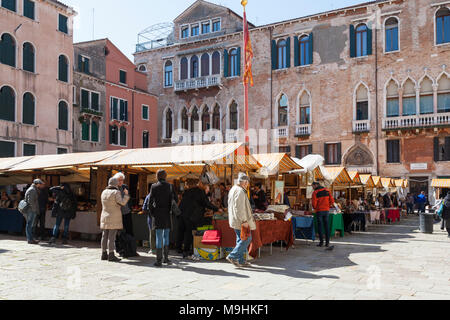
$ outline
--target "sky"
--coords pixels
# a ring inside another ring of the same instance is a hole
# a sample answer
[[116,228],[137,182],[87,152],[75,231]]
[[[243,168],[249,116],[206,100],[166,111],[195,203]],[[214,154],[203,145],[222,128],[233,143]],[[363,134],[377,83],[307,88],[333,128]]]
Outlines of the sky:
[[[81,42],[95,39],[108,38],[133,61],[133,55],[137,41],[138,33],[155,24],[166,22],[172,22],[175,18],[197,0],[70,0],[59,0],[74,8],[78,14],[74,22],[74,42]],[[369,0],[249,0],[246,8],[248,20],[258,26],[345,7],[368,1]],[[210,2],[228,7],[237,13],[242,14],[241,0],[210,0]]]

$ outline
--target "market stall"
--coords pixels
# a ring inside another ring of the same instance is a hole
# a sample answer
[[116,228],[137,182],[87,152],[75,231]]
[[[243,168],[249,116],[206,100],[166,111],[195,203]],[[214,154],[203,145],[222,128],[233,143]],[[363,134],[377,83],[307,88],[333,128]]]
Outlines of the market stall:
[[434,196],[436,200],[444,198],[450,190],[450,179],[432,179],[431,186],[434,190]]

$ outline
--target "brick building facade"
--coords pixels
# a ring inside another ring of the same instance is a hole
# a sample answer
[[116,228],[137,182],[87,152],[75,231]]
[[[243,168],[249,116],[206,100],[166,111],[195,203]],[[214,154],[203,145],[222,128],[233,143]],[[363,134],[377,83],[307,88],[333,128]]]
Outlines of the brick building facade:
[[[254,51],[253,70],[255,86],[249,89],[249,128],[270,129],[271,133],[259,137],[259,147],[252,146],[254,152],[265,152],[265,141],[271,151],[286,151],[299,157],[312,153],[324,155],[328,165],[341,165],[364,172],[392,177],[411,178],[411,190],[426,188],[430,178],[450,175],[450,71],[447,65],[450,60],[450,1],[432,0],[380,0],[332,11],[258,27],[251,25],[250,34]],[[227,8],[199,0],[180,15],[174,22],[174,32],[168,45],[145,50],[141,45],[135,55],[135,64],[146,66],[150,90],[159,94],[159,144],[186,142],[211,141],[211,128],[222,130],[224,140],[229,136],[225,129],[244,127],[242,73],[242,18]],[[212,30],[213,21],[219,21],[219,31]],[[181,138],[175,131],[181,128],[187,129]]]

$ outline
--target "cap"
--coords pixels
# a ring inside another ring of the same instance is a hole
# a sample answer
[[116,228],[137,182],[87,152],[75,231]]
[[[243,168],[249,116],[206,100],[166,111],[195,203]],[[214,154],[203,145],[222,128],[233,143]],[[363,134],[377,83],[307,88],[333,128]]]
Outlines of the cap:
[[37,185],[40,184],[46,184],[40,179],[35,179],[33,182],[33,184]]
[[240,172],[238,176],[238,180],[239,182],[246,181],[250,181],[250,178],[244,173]]

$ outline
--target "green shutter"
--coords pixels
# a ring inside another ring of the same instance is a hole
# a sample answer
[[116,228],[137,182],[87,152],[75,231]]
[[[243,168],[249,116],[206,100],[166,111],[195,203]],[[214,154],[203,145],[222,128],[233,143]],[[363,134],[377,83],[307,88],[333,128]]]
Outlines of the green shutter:
[[23,97],[23,117],[22,122],[25,124],[34,125],[35,111],[35,104],[34,97],[29,93],[25,93]]
[[31,44],[29,43],[25,43],[23,46],[23,70],[31,72],[34,72],[34,50]]
[[229,73],[229,59],[228,50],[225,49],[224,52],[224,67],[223,65],[224,73],[224,77],[228,77]]
[[369,23],[367,27],[368,27],[367,32],[367,55],[372,55],[372,32],[371,23]]
[[67,17],[60,14],[59,15],[59,31],[63,32],[64,33],[68,34],[68,22],[67,24],[68,19]]
[[15,12],[17,11],[16,4],[16,0],[1,0],[1,6],[5,8]]
[[341,161],[342,155],[342,145],[343,144],[339,143],[337,145],[337,164],[341,164],[342,160]]
[[9,87],[5,86],[0,89],[0,120],[13,121],[15,121],[15,101],[16,99],[14,91]]
[[98,123],[94,121],[93,121],[91,125],[91,141],[96,142],[100,141],[99,140],[99,130]]
[[295,148],[295,157],[300,159],[301,155],[300,154],[301,146],[297,145]]
[[62,54],[60,57],[59,55],[59,80],[64,82],[68,82],[68,65],[66,59]]
[[87,74],[89,74],[89,64],[90,60],[89,59],[85,59],[84,68],[84,72]]
[[272,60],[272,70],[276,70],[278,69],[277,56],[277,44],[275,40],[272,40],[271,56]]
[[61,101],[59,104],[58,109],[58,128],[61,130],[68,130],[68,110],[67,105],[65,102]]
[[85,141],[89,141],[89,132],[90,128],[89,127],[89,122],[88,124],[85,120],[83,123],[82,121],[82,140]]
[[309,64],[313,64],[313,58],[314,48],[313,33],[310,33],[309,36]]
[[435,137],[434,140],[434,160],[435,162],[439,161],[439,137]]
[[308,154],[312,154],[313,153],[312,148],[314,146],[310,145],[308,147]]
[[15,55],[16,46],[15,42],[11,35],[10,35],[6,33],[4,35],[3,33],[0,43],[0,62],[7,65],[14,67],[16,67],[16,53]]
[[352,58],[356,57],[356,44],[355,29],[353,25],[350,25],[350,30],[349,34],[350,40],[350,57]]
[[15,157],[15,144],[14,142],[0,141],[0,158]]
[[34,15],[35,9],[34,9],[35,7],[34,2],[29,0],[24,0],[24,16],[29,18],[33,20],[35,19],[35,13]]
[[329,164],[329,161],[328,150],[326,142],[324,145],[324,152],[325,164]]
[[237,75],[240,76],[241,74],[241,49],[239,46],[237,49]]
[[89,92],[85,90],[82,89],[81,92],[81,105],[82,109],[89,109]]
[[82,64],[83,64],[82,60],[82,56],[80,55],[78,55],[78,71],[81,72],[83,71],[83,67]]
[[296,67],[300,65],[300,55],[299,40],[298,36],[294,36],[294,66]]
[[97,93],[92,92],[91,95],[91,109],[98,111],[99,111],[99,94]]
[[32,156],[36,155],[36,146],[34,145],[28,144],[24,144],[23,147],[23,156]]
[[291,39],[289,36],[286,40],[286,64],[287,68],[290,68],[291,66],[291,58],[290,60],[291,54]]

